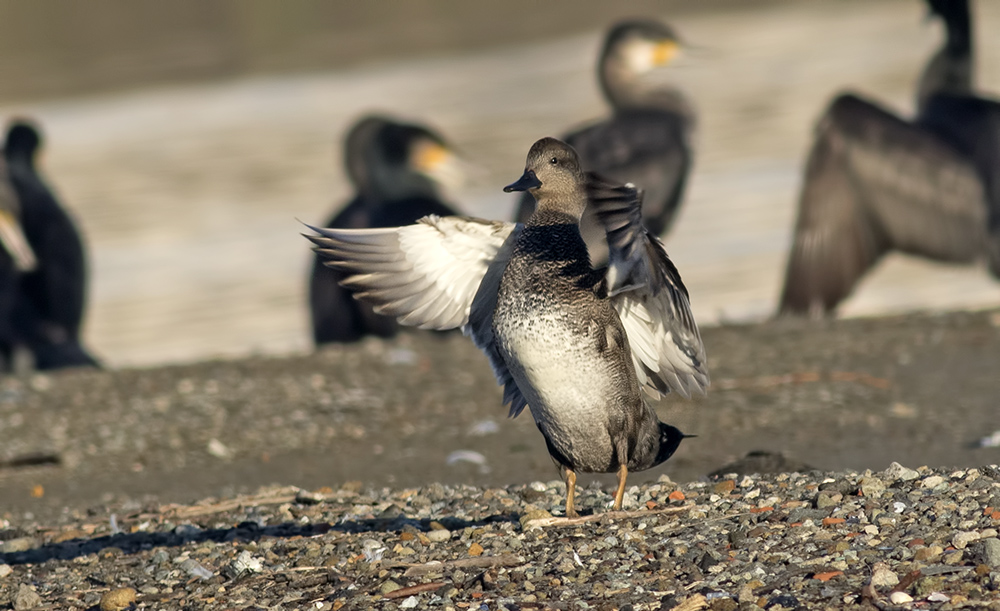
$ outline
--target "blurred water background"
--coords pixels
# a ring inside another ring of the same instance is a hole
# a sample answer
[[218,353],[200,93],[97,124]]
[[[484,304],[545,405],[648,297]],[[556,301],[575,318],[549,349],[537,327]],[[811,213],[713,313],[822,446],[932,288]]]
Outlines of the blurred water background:
[[[134,366],[254,353],[284,353],[310,350],[305,285],[310,255],[299,221],[320,222],[349,195],[340,159],[340,135],[361,114],[373,109],[427,122],[440,129],[478,170],[451,198],[465,213],[509,219],[515,200],[500,189],[520,175],[526,150],[534,140],[605,113],[592,71],[605,25],[622,16],[651,15],[670,21],[693,48],[654,78],[679,84],[696,103],[700,115],[695,169],[680,217],[666,243],[688,286],[699,323],[763,320],[774,311],[790,239],[800,174],[814,122],[833,93],[851,87],[909,115],[917,76],[943,34],[918,0],[630,2],[573,1],[472,3],[455,0],[392,3],[154,2],[67,2],[0,2],[0,118],[26,114],[41,120],[49,143],[42,166],[81,226],[90,249],[91,289],[85,336],[95,352],[111,366]],[[841,310],[847,317],[913,310],[979,307],[1000,304],[1000,287],[980,268],[955,268],[892,255],[864,281]],[[1000,2],[975,3],[979,87],[1000,93],[1000,36]]]

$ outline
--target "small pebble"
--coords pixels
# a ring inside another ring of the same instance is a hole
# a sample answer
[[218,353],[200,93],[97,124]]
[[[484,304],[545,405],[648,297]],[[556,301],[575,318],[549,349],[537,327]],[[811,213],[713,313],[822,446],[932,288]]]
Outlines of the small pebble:
[[4,563],[0,563],[0,579],[4,578],[11,574],[13,570],[9,565]]
[[213,438],[209,442],[207,446],[207,452],[214,457],[226,460],[232,458],[233,452],[227,446],[217,439]]
[[908,603],[913,601],[913,598],[908,594],[904,592],[900,591],[890,593],[890,601],[894,604],[903,604]]
[[863,495],[870,498],[877,498],[881,497],[885,490],[885,484],[879,478],[871,476],[861,478],[859,487]]
[[981,540],[981,559],[984,564],[995,570],[1000,569],[1000,539],[994,537]]
[[190,558],[185,560],[181,564],[181,568],[186,571],[188,575],[204,580],[211,579],[214,575],[212,571],[206,568],[198,562]]
[[21,584],[18,588],[17,592],[13,600],[13,607],[15,611],[26,611],[42,605],[42,598],[29,586],[25,584]]
[[916,470],[910,469],[903,466],[896,462],[892,462],[885,472],[884,472],[887,478],[893,481],[899,480],[908,481],[918,478],[919,474]]
[[898,584],[899,582],[898,576],[884,563],[877,563],[873,568],[873,572],[871,578],[871,585],[878,587],[892,587]]
[[255,557],[248,551],[244,550],[231,562],[229,567],[232,574],[238,577],[262,572],[263,568],[263,564],[261,560]]
[[952,545],[957,549],[964,549],[968,544],[978,540],[980,536],[979,533],[972,531],[958,531],[952,538]]
[[396,582],[391,580],[387,580],[379,586],[379,590],[382,595],[385,595],[402,588],[402,586]]
[[945,479],[941,476],[937,475],[933,475],[926,478],[921,482],[921,486],[926,489],[932,489],[944,483]]
[[104,593],[100,600],[99,607],[101,611],[121,611],[130,607],[136,599],[137,593],[133,588],[127,587],[108,591]]
[[312,505],[321,503],[327,499],[322,493],[310,491],[301,488],[296,494],[295,501],[300,504]]
[[451,532],[446,529],[435,529],[429,531],[425,533],[426,537],[433,542],[441,542],[449,540],[451,536]]

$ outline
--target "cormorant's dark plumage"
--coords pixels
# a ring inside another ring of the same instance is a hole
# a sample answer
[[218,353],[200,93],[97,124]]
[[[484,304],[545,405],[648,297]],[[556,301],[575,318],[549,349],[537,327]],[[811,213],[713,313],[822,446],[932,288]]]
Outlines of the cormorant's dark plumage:
[[[693,107],[679,90],[671,88],[647,89],[640,80],[643,73],[672,59],[679,46],[678,38],[669,26],[652,20],[632,20],[619,23],[608,32],[598,64],[598,78],[605,97],[613,111],[612,116],[577,129],[562,138],[578,152],[586,170],[598,173],[614,181],[635,184],[643,193],[643,224],[655,235],[662,235],[669,230],[682,200],[693,155],[690,142],[695,122]],[[581,231],[596,264],[607,257],[603,231],[591,212],[587,212],[581,224]],[[535,208],[535,201],[526,193],[520,200],[516,221],[525,222]]]
[[[434,177],[442,165],[448,165],[448,146],[439,135],[424,126],[402,123],[383,116],[368,116],[356,122],[345,139],[344,161],[347,173],[356,190],[356,196],[327,222],[327,227],[358,229],[407,225],[428,214],[447,216],[457,214],[452,208],[442,201],[438,184]],[[375,313],[370,305],[354,300],[351,290],[340,285],[345,276],[339,271],[324,265],[317,255],[312,266],[309,289],[314,344],[356,341],[369,334],[384,337],[394,336],[399,328],[396,319]]]
[[971,66],[968,4],[963,0],[929,1],[932,11],[946,20],[948,39],[926,68],[918,94],[919,113],[915,121],[907,121],[872,102],[848,93],[835,99],[820,121],[806,167],[792,249],[789,258],[779,309],[780,313],[820,315],[832,312],[861,278],[887,251],[896,250],[945,262],[968,263],[985,260],[994,276],[1000,277],[1000,103],[960,92],[972,84],[964,66]]
[[38,260],[36,270],[21,275],[14,314],[14,323],[18,331],[18,341],[30,349],[34,356],[36,369],[46,369],[80,366],[99,366],[97,362],[81,345],[79,336],[86,303],[87,273],[84,246],[75,224],[35,168],[35,157],[42,144],[39,129],[28,121],[16,121],[8,127],[4,148],[4,156],[9,168],[11,182],[20,203],[24,232]]

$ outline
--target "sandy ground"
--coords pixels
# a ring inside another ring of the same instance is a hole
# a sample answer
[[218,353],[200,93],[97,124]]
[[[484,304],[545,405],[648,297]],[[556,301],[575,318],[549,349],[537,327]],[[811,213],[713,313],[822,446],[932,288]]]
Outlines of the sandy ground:
[[[393,342],[372,341],[303,357],[263,357],[180,366],[11,378],[0,382],[0,426],[6,440],[0,448],[0,513],[52,516],[70,507],[151,495],[171,503],[247,491],[266,484],[337,487],[349,481],[403,488],[436,482],[504,485],[557,478],[557,473],[529,416],[507,421],[498,388],[484,358],[465,337],[413,333]],[[823,470],[884,469],[894,460],[909,466],[976,466],[997,462],[997,447],[977,447],[979,440],[1000,428],[995,399],[1000,395],[1000,311],[875,319],[851,319],[820,325],[793,323],[717,327],[703,331],[713,383],[707,397],[688,401],[668,398],[658,406],[661,418],[698,437],[685,441],[673,458],[659,468],[631,476],[637,484],[666,474],[678,481],[693,481],[757,449],[783,453],[789,458]],[[29,458],[46,458],[59,464],[15,466]]]
[[[28,113],[43,121],[50,139],[45,168],[86,231],[92,254],[93,286],[87,339],[111,366],[146,365],[257,353],[302,353],[308,348],[304,299],[308,253],[298,220],[317,222],[348,194],[337,151],[340,134],[360,114],[373,108],[425,120],[439,127],[479,170],[452,197],[466,212],[494,218],[507,218],[514,201],[499,190],[520,173],[529,143],[604,112],[591,72],[601,33],[597,24],[574,36],[564,23],[550,39],[539,38],[557,12],[536,15],[538,21],[485,48],[468,44],[411,59],[382,53],[376,63],[356,59],[353,67],[291,76],[270,76],[3,105],[0,114]],[[812,125],[831,95],[845,87],[855,88],[907,113],[918,72],[940,39],[940,30],[925,21],[923,3],[912,0],[879,2],[781,2],[666,14],[694,48],[656,78],[678,83],[700,108],[697,161],[687,202],[667,245],[692,293],[696,317],[703,324],[762,319],[774,310],[792,222],[799,173]],[[844,306],[848,315],[1000,304],[1000,288],[980,269],[959,269],[891,256]],[[1000,91],[1000,38],[987,34],[1000,28],[1000,4],[978,2],[978,80],[985,91]],[[193,37],[187,57],[197,57],[201,38]]]

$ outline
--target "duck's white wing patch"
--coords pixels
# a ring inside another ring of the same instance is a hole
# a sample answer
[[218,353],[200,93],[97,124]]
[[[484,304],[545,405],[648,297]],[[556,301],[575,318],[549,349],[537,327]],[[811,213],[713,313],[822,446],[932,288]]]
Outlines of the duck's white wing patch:
[[306,235],[316,246],[315,251],[327,260],[326,264],[350,274],[341,284],[355,291],[355,297],[373,304],[376,312],[398,318],[401,324],[439,330],[461,327],[488,357],[499,384],[504,385],[504,403],[511,403],[511,417],[516,416],[526,405],[495,345],[492,329],[492,320],[501,276],[509,261],[519,224],[460,217],[439,217],[431,214],[410,226],[391,228],[363,229],[325,229],[309,227],[319,235]]
[[376,312],[398,318],[401,324],[439,330],[463,327],[468,323],[471,305],[487,269],[515,225],[508,223],[458,217],[441,217],[430,215],[409,226],[390,228],[360,229],[324,229],[309,227],[320,235],[307,236],[316,246],[315,251],[326,260],[327,265],[349,273],[342,284],[355,291],[355,297],[373,304]]
[[591,174],[588,181],[588,193],[596,214],[606,231],[609,249],[609,263],[605,279],[607,293],[620,317],[628,337],[634,365],[640,382],[654,398],[673,390],[688,398],[693,392],[704,393],[709,384],[704,347],[690,308],[688,294],[675,267],[668,257],[661,241],[642,226],[641,199],[638,190],[630,185],[620,187]]

